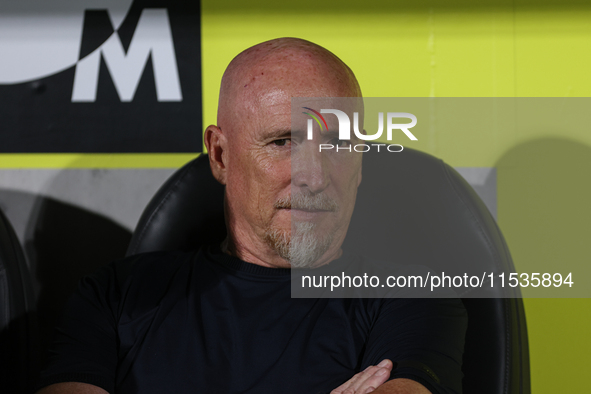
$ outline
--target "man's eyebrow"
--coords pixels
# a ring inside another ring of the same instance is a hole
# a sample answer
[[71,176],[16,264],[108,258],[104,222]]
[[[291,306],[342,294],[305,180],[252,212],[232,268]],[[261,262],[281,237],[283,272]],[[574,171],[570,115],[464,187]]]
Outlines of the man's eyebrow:
[[267,132],[263,134],[263,138],[266,139],[283,138],[287,138],[291,136],[292,132],[290,128],[287,128],[283,129],[276,129],[270,130]]
[[329,130],[321,132],[321,136],[325,137],[326,138],[337,138],[339,135],[339,131],[329,129]]

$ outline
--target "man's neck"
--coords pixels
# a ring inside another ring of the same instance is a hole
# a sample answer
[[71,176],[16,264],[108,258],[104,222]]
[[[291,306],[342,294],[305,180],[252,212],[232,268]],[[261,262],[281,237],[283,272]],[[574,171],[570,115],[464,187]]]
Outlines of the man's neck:
[[[222,252],[237,258],[245,262],[271,268],[285,268],[292,269],[291,265],[289,261],[279,256],[277,252],[273,250],[267,245],[261,246],[262,251],[257,252],[249,248],[242,244],[233,241],[231,237],[227,236],[222,242],[220,246]],[[340,247],[335,250],[329,250],[318,260],[316,262],[311,268],[316,268],[328,264],[332,261],[340,258],[343,252]]]

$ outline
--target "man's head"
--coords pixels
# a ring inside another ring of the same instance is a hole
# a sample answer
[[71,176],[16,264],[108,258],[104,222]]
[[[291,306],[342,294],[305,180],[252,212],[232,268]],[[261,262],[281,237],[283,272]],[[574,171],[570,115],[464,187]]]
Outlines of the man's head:
[[218,125],[207,127],[205,138],[213,174],[226,188],[226,214],[230,252],[248,262],[276,267],[302,266],[323,265],[338,257],[353,209],[357,187],[361,179],[361,155],[342,153],[338,155],[319,154],[318,144],[335,138],[334,133],[316,133],[313,141],[307,141],[304,130],[292,130],[291,99],[295,97],[361,97],[361,91],[353,73],[341,60],[325,49],[307,41],[293,38],[283,38],[262,43],[244,51],[231,62],[222,79],[218,112]]

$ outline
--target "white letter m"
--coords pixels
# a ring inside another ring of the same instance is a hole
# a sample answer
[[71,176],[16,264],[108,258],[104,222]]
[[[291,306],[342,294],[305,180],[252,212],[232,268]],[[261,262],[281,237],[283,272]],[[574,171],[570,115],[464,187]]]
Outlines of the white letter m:
[[158,101],[182,101],[182,97],[171,30],[166,9],[143,9],[128,50],[126,54],[117,32],[113,33],[100,47],[80,61],[76,67],[72,97],[72,102],[95,102],[99,75],[99,70],[101,55],[105,61],[115,87],[122,102],[128,102],[132,101],[149,57],[151,54],[154,73],[156,92]]

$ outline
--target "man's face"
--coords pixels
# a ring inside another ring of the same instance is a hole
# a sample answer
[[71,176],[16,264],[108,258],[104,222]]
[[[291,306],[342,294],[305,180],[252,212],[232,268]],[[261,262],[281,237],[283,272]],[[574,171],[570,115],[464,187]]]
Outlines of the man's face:
[[[328,116],[329,130],[315,129],[313,140],[307,140],[305,126],[307,117],[294,107],[294,125],[292,129],[292,113],[291,98],[298,96],[326,97],[343,95],[342,91],[325,86],[303,89],[301,84],[283,86],[259,89],[259,94],[253,100],[254,104],[241,112],[242,120],[233,122],[232,138],[228,138],[230,163],[228,167],[226,190],[229,208],[232,213],[229,225],[233,227],[237,233],[235,237],[267,248],[284,260],[291,261],[292,266],[314,266],[321,265],[337,257],[353,211],[357,188],[361,180],[361,154],[344,151],[338,152],[319,152],[319,143],[347,146],[347,142],[338,142],[338,126],[336,120]],[[316,106],[329,105],[326,100],[321,100]]]

